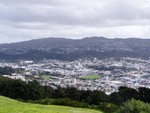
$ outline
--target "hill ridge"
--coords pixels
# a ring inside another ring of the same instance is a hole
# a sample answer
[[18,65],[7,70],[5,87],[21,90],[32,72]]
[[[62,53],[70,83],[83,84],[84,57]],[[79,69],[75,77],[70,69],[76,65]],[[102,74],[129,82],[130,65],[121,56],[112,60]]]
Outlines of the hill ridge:
[[0,60],[14,60],[18,59],[23,60],[27,59],[32,60],[37,60],[48,59],[69,60],[74,60],[87,57],[107,58],[112,57],[140,57],[145,59],[149,59],[150,57],[150,39],[131,38],[127,39],[123,39],[119,38],[111,39],[104,37],[87,37],[82,39],[77,39],[57,38],[49,38],[39,39],[22,42],[15,43],[9,44],[1,44],[0,47]]

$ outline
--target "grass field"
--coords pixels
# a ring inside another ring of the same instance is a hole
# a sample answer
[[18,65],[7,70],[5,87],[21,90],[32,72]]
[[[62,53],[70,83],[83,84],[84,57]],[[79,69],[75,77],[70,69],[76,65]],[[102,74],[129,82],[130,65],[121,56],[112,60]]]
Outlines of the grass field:
[[49,80],[50,79],[50,75],[42,75],[41,77],[45,80]]
[[101,76],[97,75],[88,75],[80,77],[82,79],[91,80],[95,80],[101,78]]
[[1,96],[0,97],[0,113],[101,113],[103,112],[88,109],[80,108],[76,108],[63,106],[49,105],[32,104],[28,103],[24,103],[11,99]]

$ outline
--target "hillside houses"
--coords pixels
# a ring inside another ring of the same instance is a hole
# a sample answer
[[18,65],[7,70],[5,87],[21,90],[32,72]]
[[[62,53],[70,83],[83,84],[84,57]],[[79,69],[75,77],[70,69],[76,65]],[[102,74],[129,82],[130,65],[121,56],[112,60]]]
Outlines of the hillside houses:
[[[44,60],[39,62],[29,61],[21,61],[13,63],[9,63],[3,62],[0,63],[0,66],[9,66],[15,69],[22,69],[21,73],[15,73],[11,75],[2,75],[13,79],[20,79],[24,81],[28,81],[35,80],[39,81],[42,85],[48,85],[54,88],[57,88],[58,86],[63,87],[67,87],[69,86],[78,88],[80,90],[100,90],[104,91],[108,94],[113,93],[111,92],[117,91],[120,86],[125,86],[135,88],[135,89],[139,87],[146,87],[150,88],[150,73],[149,69],[150,65],[150,61],[136,58],[127,58],[117,59],[113,58],[107,59],[98,59],[94,58],[90,59],[81,59],[70,62],[69,61],[49,60]],[[100,76],[100,78],[94,79],[86,79],[88,80],[79,79],[83,76],[87,76],[85,75],[92,76]]]

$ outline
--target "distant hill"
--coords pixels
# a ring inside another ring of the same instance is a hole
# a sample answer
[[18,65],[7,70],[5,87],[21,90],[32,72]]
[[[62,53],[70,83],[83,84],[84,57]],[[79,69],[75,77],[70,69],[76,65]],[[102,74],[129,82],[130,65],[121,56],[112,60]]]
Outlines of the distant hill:
[[44,38],[42,39],[37,39],[26,41],[14,43],[2,44],[1,43],[0,48],[38,48],[45,47],[47,48],[57,46],[63,45],[62,46],[67,44],[71,44],[75,41],[71,39],[61,38]]
[[73,60],[86,57],[95,57],[99,58],[116,57],[141,57],[147,59],[150,57],[150,39],[129,38],[125,39],[118,38],[112,39],[107,38],[103,37],[98,37],[94,36],[96,37],[87,37],[82,39],[78,39],[74,40],[75,39],[59,38],[46,38],[33,40],[15,43],[5,44],[0,44],[0,59],[3,60],[29,59],[32,60],[53,59],[66,60]]
[[81,108],[76,108],[63,106],[49,105],[32,104],[28,103],[24,103],[11,99],[1,96],[0,97],[0,113],[102,113],[102,112],[94,110],[87,109]]

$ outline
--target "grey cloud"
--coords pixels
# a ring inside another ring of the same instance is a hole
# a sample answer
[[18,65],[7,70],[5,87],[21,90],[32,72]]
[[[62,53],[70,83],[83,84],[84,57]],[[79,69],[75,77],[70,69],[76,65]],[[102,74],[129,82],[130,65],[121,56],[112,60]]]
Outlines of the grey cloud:
[[[139,24],[140,20],[148,20],[144,22],[149,22],[150,15],[148,11],[150,10],[150,7],[145,8],[143,4],[143,6],[141,6],[142,3],[144,4],[148,4],[144,2],[141,2],[140,3],[135,5],[136,2],[130,2],[130,0],[126,0],[122,1],[118,0],[114,0],[113,2],[110,0],[103,1],[102,4],[97,0],[89,0],[90,2],[84,4],[85,0],[77,0],[75,3],[75,0],[71,0],[69,1],[73,1],[68,3],[64,0],[60,0],[63,4],[58,7],[55,7],[55,5],[42,4],[41,1],[36,2],[40,4],[32,4],[37,0],[32,0],[29,2],[28,0],[23,2],[24,3],[30,3],[30,5],[23,4],[19,5],[9,5],[8,10],[4,9],[2,13],[0,13],[1,19],[12,21],[17,22],[15,23],[26,22],[41,22],[51,24],[76,25],[93,26],[97,25],[101,26],[110,25],[108,24],[113,25],[113,20],[115,25],[127,23],[126,21],[132,21],[128,23],[130,24],[132,22],[135,24]],[[51,1],[44,0],[44,3],[50,3],[55,0],[49,0]],[[18,3],[19,1],[20,0],[16,0],[16,2]],[[59,0],[56,0],[57,2],[54,3],[58,3],[58,1]],[[64,5],[66,3],[68,6]],[[91,2],[91,1],[95,1],[96,2]]]
[[62,4],[63,2],[63,0],[2,0],[0,1],[2,4],[9,5],[14,5],[27,4],[29,5],[34,4],[46,4],[51,5]]
[[[150,12],[149,14],[150,6],[150,1],[148,0],[90,0],[1,0],[0,3],[0,30],[1,35],[6,33],[6,37],[10,36],[17,37],[38,37],[51,35],[54,36],[58,35],[59,36],[71,36],[71,34],[77,37],[89,35],[104,35],[109,36],[106,34],[110,33],[112,37],[115,36],[120,36],[125,33],[129,33],[129,35],[134,35],[129,31],[124,29],[132,28],[136,30],[133,32],[139,36],[149,36],[144,34],[149,30],[150,20]],[[1,29],[9,29],[5,32]],[[12,28],[14,32],[11,32]],[[118,30],[112,30],[116,28]],[[16,31],[19,34],[15,34]],[[22,38],[17,38],[20,39]]]

